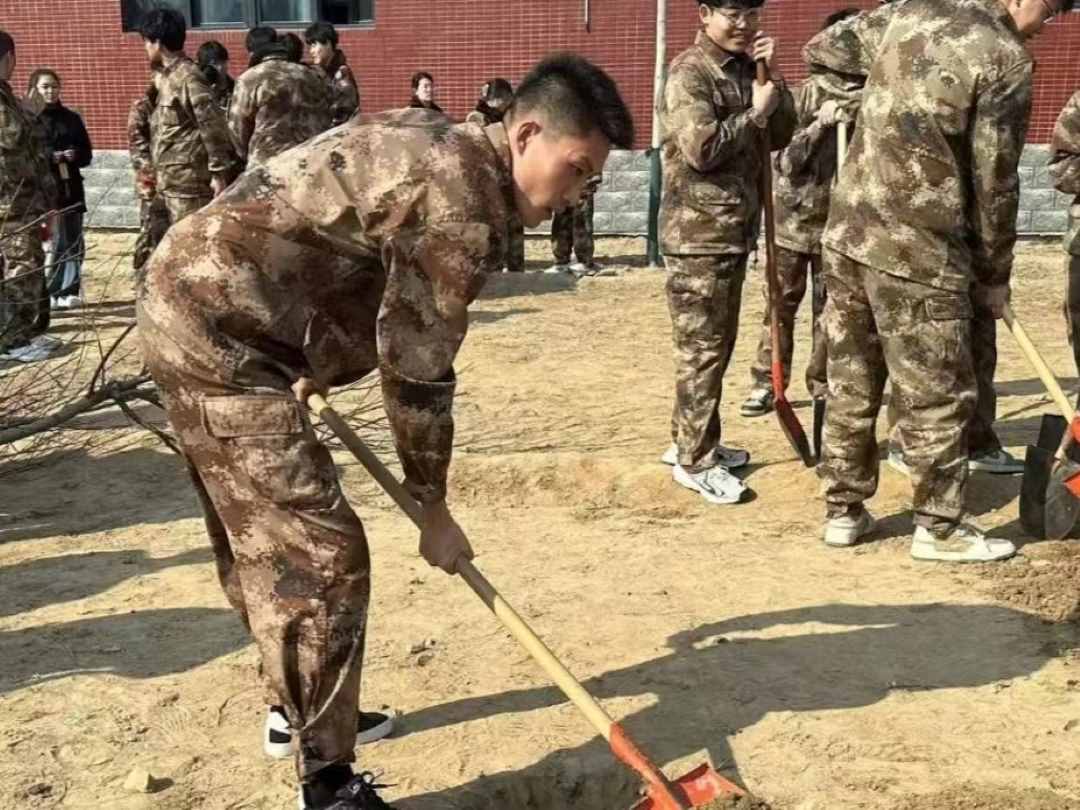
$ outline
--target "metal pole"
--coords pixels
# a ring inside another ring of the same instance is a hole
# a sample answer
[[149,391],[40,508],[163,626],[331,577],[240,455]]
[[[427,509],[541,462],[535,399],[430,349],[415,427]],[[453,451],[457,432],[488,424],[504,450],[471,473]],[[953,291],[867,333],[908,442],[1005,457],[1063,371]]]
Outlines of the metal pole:
[[647,248],[647,258],[651,267],[658,269],[662,267],[660,253],[658,227],[658,221],[662,181],[662,169],[660,151],[662,137],[659,110],[663,100],[666,71],[666,8],[667,0],[657,0],[654,83],[654,94],[651,147],[649,151],[650,169],[649,210]]

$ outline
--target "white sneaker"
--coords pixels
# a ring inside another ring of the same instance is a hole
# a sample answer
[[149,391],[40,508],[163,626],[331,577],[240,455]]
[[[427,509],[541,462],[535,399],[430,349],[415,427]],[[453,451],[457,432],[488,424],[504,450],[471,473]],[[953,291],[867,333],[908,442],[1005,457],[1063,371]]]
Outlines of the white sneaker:
[[887,464],[895,471],[905,476],[910,477],[911,471],[904,458],[902,453],[899,448],[890,448],[887,458]]
[[33,338],[30,342],[30,344],[50,351],[50,352],[58,348],[62,345],[62,341],[52,336],[43,334]]
[[557,263],[542,271],[546,274],[564,274],[570,272],[570,265],[562,263]]
[[[293,734],[283,708],[279,706],[269,706],[264,726],[264,751],[267,756],[276,759],[286,759],[293,755],[292,738]],[[397,713],[388,709],[384,712],[370,712],[358,711],[356,745],[364,745],[376,742],[390,735],[393,731]]]
[[24,363],[40,362],[48,358],[52,352],[49,348],[31,343],[25,345],[17,348],[9,349],[0,354],[0,359],[11,360]]
[[[714,465],[719,465],[729,470],[738,469],[747,465],[751,459],[748,451],[735,448],[730,448],[719,444],[714,448],[712,457]],[[673,442],[661,457],[662,463],[672,466],[678,465],[678,446]]]
[[969,471],[980,471],[995,474],[1009,475],[1023,473],[1025,464],[1003,449],[971,456],[968,463]]
[[922,526],[917,526],[913,536],[911,555],[914,559],[950,562],[985,562],[1003,560],[1013,556],[1016,552],[1015,546],[1007,540],[996,538],[987,538],[981,530],[969,524],[959,524],[946,537],[938,538],[928,529]]
[[674,465],[672,475],[674,481],[687,488],[696,491],[709,502],[719,504],[732,504],[740,502],[749,490],[745,484],[722,466],[717,465],[697,473],[691,473],[680,465]]
[[849,514],[828,519],[824,527],[823,537],[825,544],[835,547],[852,547],[856,542],[870,533],[876,528],[876,521],[868,511],[862,508],[856,518]]
[[72,295],[59,299],[59,306],[63,309],[72,309],[81,307],[83,305],[83,301],[79,295]]

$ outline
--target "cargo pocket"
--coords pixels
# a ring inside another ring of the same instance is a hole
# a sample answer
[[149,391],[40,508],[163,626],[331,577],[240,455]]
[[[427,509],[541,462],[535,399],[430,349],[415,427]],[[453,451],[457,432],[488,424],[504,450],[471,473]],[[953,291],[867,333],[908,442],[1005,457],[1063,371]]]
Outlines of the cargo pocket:
[[947,296],[932,297],[925,300],[924,305],[926,318],[931,321],[942,321],[971,319],[973,315],[973,306],[969,297],[965,295],[958,294],[953,296]]
[[221,441],[242,475],[246,476],[254,493],[278,506],[293,509],[328,509],[334,505],[338,492],[332,459],[302,415],[300,404],[291,398],[268,396],[226,396],[204,398],[202,405],[203,422],[209,434]]

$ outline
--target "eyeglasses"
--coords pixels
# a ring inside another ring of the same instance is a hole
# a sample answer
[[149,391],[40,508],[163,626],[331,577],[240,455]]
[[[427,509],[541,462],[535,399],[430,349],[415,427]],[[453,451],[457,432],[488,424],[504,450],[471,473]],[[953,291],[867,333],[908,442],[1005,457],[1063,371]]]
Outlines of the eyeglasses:
[[757,26],[760,20],[760,11],[755,9],[740,11],[736,11],[729,9],[717,9],[715,12],[724,17],[727,22],[734,26],[744,25],[750,27]]
[[1052,21],[1054,17],[1060,13],[1060,10],[1053,8],[1047,0],[1040,0],[1040,1],[1046,12],[1042,22],[1047,23]]

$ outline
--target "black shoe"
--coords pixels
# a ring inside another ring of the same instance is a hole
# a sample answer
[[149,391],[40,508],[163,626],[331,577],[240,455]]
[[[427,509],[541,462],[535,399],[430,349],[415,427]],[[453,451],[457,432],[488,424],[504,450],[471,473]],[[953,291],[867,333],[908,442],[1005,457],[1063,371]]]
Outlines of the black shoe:
[[392,806],[388,804],[377,795],[377,791],[389,786],[376,783],[376,777],[371,772],[364,772],[353,777],[345,784],[331,794],[323,782],[315,781],[302,787],[301,792],[301,810],[393,810]]
[[[293,736],[283,706],[269,706],[264,727],[264,736],[263,745],[266,755],[276,759],[284,759],[293,756],[292,740]],[[387,712],[370,712],[358,711],[357,720],[357,745],[367,745],[387,737],[393,732],[396,713],[387,708]]]

